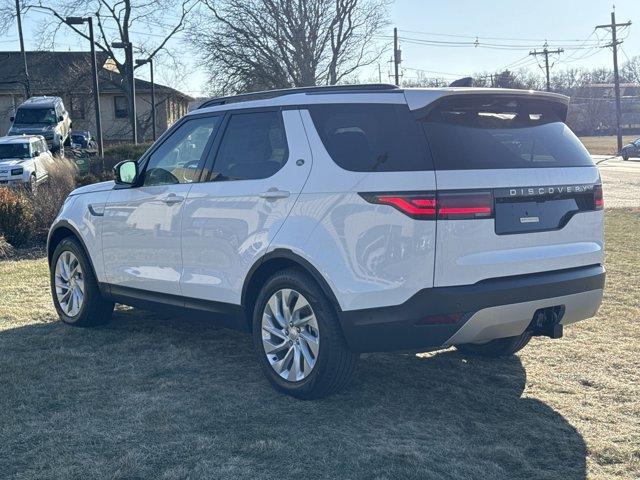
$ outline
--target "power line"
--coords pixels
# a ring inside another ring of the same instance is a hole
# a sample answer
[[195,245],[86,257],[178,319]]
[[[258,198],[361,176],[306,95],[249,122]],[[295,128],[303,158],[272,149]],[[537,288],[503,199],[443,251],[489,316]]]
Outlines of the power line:
[[[547,39],[537,38],[520,38],[497,36],[473,35],[450,34],[446,33],[427,32],[421,31],[399,29],[400,32],[410,33],[422,35],[437,36],[444,37],[473,39],[480,38],[488,40],[522,41],[541,42],[545,41]],[[583,42],[585,39],[554,39],[552,43],[569,42]]]
[[611,24],[596,25],[595,29],[610,29],[611,35],[611,43],[603,47],[611,47],[613,52],[614,76],[614,85],[616,109],[616,122],[617,142],[618,152],[622,151],[621,109],[620,100],[620,91],[617,52],[618,47],[623,41],[623,39],[617,39],[617,31],[618,27],[627,28],[631,25],[630,21],[620,24],[616,23],[615,16],[615,9],[611,13]]
[[550,92],[550,74],[549,55],[558,55],[564,52],[564,50],[560,48],[553,50],[548,50],[548,45],[545,41],[542,51],[533,50],[528,54],[535,58],[540,55],[544,56],[544,67],[546,78],[546,90]]

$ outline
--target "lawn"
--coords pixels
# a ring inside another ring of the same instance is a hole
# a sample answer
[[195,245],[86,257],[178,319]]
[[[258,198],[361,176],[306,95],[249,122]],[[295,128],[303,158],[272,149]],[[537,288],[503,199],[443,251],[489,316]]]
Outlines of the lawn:
[[422,355],[380,354],[363,356],[354,381],[345,392],[321,401],[304,402],[275,393],[263,377],[254,358],[249,336],[188,318],[176,318],[120,308],[109,326],[92,329],[69,328],[58,321],[49,300],[46,260],[40,258],[0,262],[0,477],[22,479],[167,479],[226,478],[278,479],[291,478],[441,479],[628,479],[640,477],[640,375],[638,370],[640,294],[640,210],[609,210],[606,215],[608,276],[605,301],[598,317],[567,328],[562,340],[535,339],[518,356],[508,360],[488,361],[465,357],[452,350]]
[[[611,136],[583,136],[579,137],[582,142],[591,154],[608,155],[615,155],[617,152],[617,139],[615,135]],[[623,135],[623,145],[635,140],[640,136],[637,135]]]

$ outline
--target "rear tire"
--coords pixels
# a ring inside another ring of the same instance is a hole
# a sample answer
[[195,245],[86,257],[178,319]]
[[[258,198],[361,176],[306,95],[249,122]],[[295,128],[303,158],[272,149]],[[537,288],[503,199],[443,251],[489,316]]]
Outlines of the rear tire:
[[[53,303],[60,318],[63,322],[74,326],[87,327],[105,324],[111,320],[114,307],[114,302],[108,300],[103,297],[99,289],[98,284],[87,256],[79,241],[72,237],[67,237],[58,244],[53,254],[50,266],[50,280]],[[62,277],[72,277],[68,269],[60,268],[65,261],[71,259],[71,273],[77,270],[81,274],[72,282],[72,287],[77,287],[81,284],[82,295],[78,294],[70,303],[68,297],[63,296],[69,289],[69,281]]]
[[456,349],[462,353],[466,354],[491,358],[498,358],[511,356],[525,347],[529,343],[531,336],[527,331],[519,336],[496,339],[482,344],[468,344],[456,345]]
[[629,155],[625,153],[622,154],[622,158],[624,161],[628,161],[629,159]]
[[[332,304],[314,280],[302,271],[295,269],[287,269],[275,274],[265,283],[256,300],[253,316],[253,340],[259,363],[269,382],[279,391],[301,399],[313,399],[327,396],[344,388],[352,378],[359,355],[350,351],[345,340]],[[302,324],[295,334],[296,319],[313,318],[309,323]],[[299,366],[293,367],[297,357]],[[305,339],[316,340],[311,343]],[[317,353],[312,352],[314,345]],[[268,356],[267,349],[272,350]]]

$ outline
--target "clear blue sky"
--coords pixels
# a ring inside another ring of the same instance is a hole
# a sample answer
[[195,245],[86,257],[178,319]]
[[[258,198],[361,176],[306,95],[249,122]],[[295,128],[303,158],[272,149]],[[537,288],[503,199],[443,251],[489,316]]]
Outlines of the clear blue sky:
[[[594,25],[610,23],[611,2],[603,0],[555,0],[515,1],[501,0],[483,1],[463,0],[444,2],[413,0],[398,0],[391,8],[392,23],[400,29],[401,44],[406,77],[416,76],[416,69],[467,75],[479,71],[490,71],[512,64],[516,70],[522,66],[541,72],[533,57],[527,55],[536,45],[539,49],[547,38],[550,48],[562,47],[566,51],[555,58],[554,68],[612,66],[612,55],[610,49],[596,47],[599,35],[601,45],[607,43],[608,31],[600,30],[594,33]],[[630,20],[635,24],[621,34],[625,40],[622,48],[629,56],[640,55],[640,0],[621,0],[616,2],[616,22],[621,23]],[[477,35],[480,46],[422,45],[415,41],[474,42]],[[417,32],[466,36],[458,37],[425,34]],[[495,48],[483,48],[482,44],[493,44]],[[626,61],[625,55],[621,52],[620,61]],[[385,62],[383,74],[388,66]],[[455,78],[455,74],[446,78]]]
[[[514,69],[526,67],[541,73],[533,57],[527,55],[532,48],[540,48],[546,39],[550,48],[562,47],[566,51],[555,59],[554,68],[612,66],[611,49],[596,47],[606,43],[610,37],[607,30],[594,31],[594,25],[609,23],[612,2],[604,0],[541,0],[530,1],[516,0],[459,0],[455,1],[413,0],[397,0],[390,6],[390,25],[379,41],[390,42],[393,27],[397,26],[400,31],[404,76],[417,77],[417,70],[427,70],[426,76],[443,76],[450,79],[482,71],[493,71],[512,64]],[[619,23],[630,20],[635,24],[621,33],[624,42],[619,62],[626,61],[625,53],[630,57],[640,54],[640,0],[617,0],[616,15]],[[203,88],[204,74],[196,69],[194,59],[187,55],[189,72],[177,87],[194,96],[198,95]],[[31,12],[24,21],[28,48],[36,48],[36,42],[33,33],[44,16]],[[55,49],[62,50],[85,50],[87,43],[73,35],[61,34]],[[17,33],[15,27],[0,39],[0,50],[18,50]],[[390,50],[381,60],[382,80],[387,82],[389,67],[387,61],[391,54]],[[378,79],[378,65],[361,71],[361,78]],[[178,37],[169,46],[180,51],[187,50]],[[460,45],[460,42],[474,42],[477,35],[479,47]],[[438,42],[454,42],[455,44],[435,44]],[[159,79],[168,78],[160,72]],[[140,71],[140,76],[144,77],[146,72]]]

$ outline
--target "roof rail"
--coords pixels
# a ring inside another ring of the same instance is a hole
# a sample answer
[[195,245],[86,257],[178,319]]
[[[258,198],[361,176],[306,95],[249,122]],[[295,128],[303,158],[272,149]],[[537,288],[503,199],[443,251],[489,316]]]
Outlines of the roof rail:
[[390,84],[366,84],[352,85],[314,86],[252,92],[243,94],[214,98],[206,101],[199,106],[198,109],[215,106],[247,101],[269,99],[289,95],[302,93],[311,94],[317,94],[341,92],[356,92],[360,93],[385,92],[392,90],[399,90],[398,86]]

